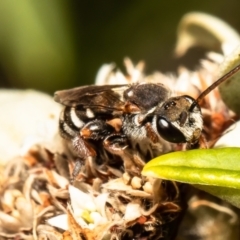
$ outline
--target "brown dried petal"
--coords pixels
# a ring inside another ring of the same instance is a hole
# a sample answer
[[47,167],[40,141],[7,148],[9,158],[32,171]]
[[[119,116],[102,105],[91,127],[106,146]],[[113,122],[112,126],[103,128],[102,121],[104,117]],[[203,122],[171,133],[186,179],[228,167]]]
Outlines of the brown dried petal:
[[68,199],[69,197],[69,193],[68,189],[59,189],[54,187],[49,184],[48,183],[47,187],[49,191],[51,196],[54,197],[65,199]]
[[2,206],[5,212],[12,211],[15,207],[15,200],[17,197],[21,197],[22,195],[22,194],[19,190],[15,189],[8,189],[10,190],[6,190],[1,198],[1,200]]
[[131,187],[133,186],[127,185],[125,184],[123,179],[121,178],[116,178],[118,179],[111,180],[106,183],[102,185],[103,188],[109,191],[117,191],[121,192],[122,191],[132,196],[139,197],[151,198],[151,194],[148,193],[140,190],[136,190]]
[[77,240],[95,240],[95,238],[93,233],[94,232],[89,229],[84,229],[80,227],[74,218],[70,211],[69,211],[67,215],[68,215],[68,219],[69,231],[71,234],[72,239]]
[[41,240],[63,240],[63,235],[60,233],[56,231],[56,229],[50,226],[46,225],[39,225],[37,228],[38,235],[38,239]]
[[16,203],[15,201],[16,207],[20,215],[22,224],[23,224],[24,228],[28,228],[32,227],[33,217],[33,208],[31,202],[28,202],[25,198],[21,197],[22,198],[17,198]]
[[20,230],[23,226],[23,225],[20,219],[17,219],[8,214],[4,213],[5,212],[0,211],[0,218],[1,228],[5,229],[7,232],[16,233],[20,231]]

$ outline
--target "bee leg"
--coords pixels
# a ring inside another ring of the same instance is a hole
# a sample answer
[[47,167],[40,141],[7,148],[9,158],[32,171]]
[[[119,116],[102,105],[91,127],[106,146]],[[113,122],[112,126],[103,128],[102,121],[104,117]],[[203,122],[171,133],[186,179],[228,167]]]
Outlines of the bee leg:
[[93,160],[92,159],[96,157],[97,154],[93,147],[92,147],[90,143],[85,140],[79,135],[72,140],[72,145],[75,152],[78,158],[79,159],[76,161],[72,172],[72,176],[71,177],[72,181],[76,180],[78,178],[83,178],[85,179],[92,175],[91,167],[91,163],[88,162]]
[[83,166],[83,164],[81,160],[79,159],[75,162],[74,166],[70,179],[70,183],[73,184],[73,183],[77,177],[80,173]]
[[72,173],[70,179],[71,184],[73,184],[74,181],[79,181],[90,182],[93,180],[91,179],[98,178],[104,180],[108,179],[107,178],[107,169],[105,165],[98,165],[97,162],[97,156],[88,156],[87,158],[83,160],[81,159],[77,159],[77,160],[74,164],[72,171]]
[[89,156],[95,156],[96,154],[95,149],[94,151],[93,147],[79,135],[72,140],[72,145],[75,152],[80,159],[85,159]]
[[111,153],[115,155],[121,155],[125,148],[126,149],[128,146],[127,139],[125,135],[115,134],[111,134],[111,135],[105,138],[103,142],[103,147]]
[[208,143],[206,139],[203,134],[201,134],[198,140],[199,141],[197,141],[194,143],[187,143],[186,148],[187,150],[196,149],[208,149],[209,147]]
[[80,131],[80,136],[84,139],[90,139],[95,140],[95,141],[104,139],[106,137],[111,134],[115,132],[115,131],[114,127],[102,120],[96,119],[98,120],[95,120],[91,121],[84,126]]
[[143,167],[137,165],[135,160],[141,157],[133,153],[133,152],[129,147],[128,149],[128,144],[127,139],[125,135],[115,134],[113,134],[104,139],[103,144],[103,145],[106,150],[114,155],[116,155],[120,156],[124,164],[124,167],[127,172],[133,175],[139,175],[140,173],[140,169]]
[[206,149],[210,148],[209,147],[209,145],[207,141],[207,140],[203,134],[201,134],[199,140],[199,148]]

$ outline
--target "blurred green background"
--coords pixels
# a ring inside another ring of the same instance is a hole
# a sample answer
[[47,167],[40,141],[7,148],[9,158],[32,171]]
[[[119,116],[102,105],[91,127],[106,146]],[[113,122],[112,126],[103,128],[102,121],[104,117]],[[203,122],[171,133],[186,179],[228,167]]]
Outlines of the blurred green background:
[[240,0],[200,1],[188,0],[182,1],[174,0],[170,1],[150,0],[115,1],[111,0],[100,1],[52,0],[26,0],[22,1],[14,0],[0,0],[0,86],[12,88],[32,88],[52,93],[56,90],[92,83],[99,68],[103,63],[115,62],[121,69],[124,56],[128,56],[136,63],[140,60],[145,60],[147,64],[147,73],[155,70],[168,71],[174,71],[180,63],[192,67],[197,63],[197,59],[203,54],[202,49],[193,49],[193,53],[180,59],[175,59],[173,53],[176,37],[176,30],[179,21],[184,14],[193,11],[200,11],[212,14],[221,18],[227,22],[240,32]]

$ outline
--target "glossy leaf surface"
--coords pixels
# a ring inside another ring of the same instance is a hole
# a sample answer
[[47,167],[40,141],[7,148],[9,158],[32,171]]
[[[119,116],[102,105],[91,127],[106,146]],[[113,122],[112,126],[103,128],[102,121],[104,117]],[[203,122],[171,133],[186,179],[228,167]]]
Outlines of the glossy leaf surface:
[[142,172],[143,175],[172,180],[192,184],[199,188],[228,201],[237,206],[240,206],[238,199],[240,199],[240,148],[221,148],[217,149],[202,149],[169,153],[158,157],[146,164]]

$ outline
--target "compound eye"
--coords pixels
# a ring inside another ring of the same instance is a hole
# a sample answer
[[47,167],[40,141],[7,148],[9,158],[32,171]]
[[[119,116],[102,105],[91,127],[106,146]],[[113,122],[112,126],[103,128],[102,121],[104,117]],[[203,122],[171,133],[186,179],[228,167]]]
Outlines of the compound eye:
[[157,121],[157,128],[158,132],[162,138],[166,140],[167,141],[174,143],[185,143],[186,141],[186,139],[182,132],[177,128],[169,121],[168,121],[164,118],[163,117],[159,117]]

